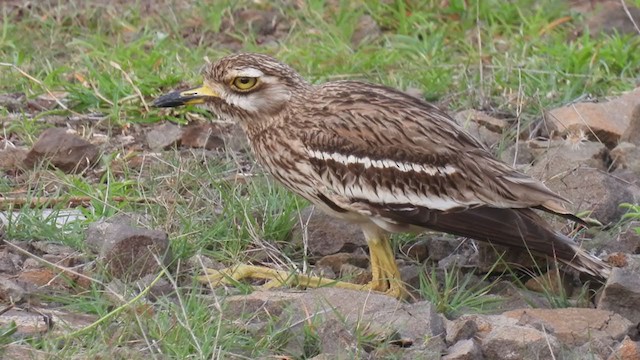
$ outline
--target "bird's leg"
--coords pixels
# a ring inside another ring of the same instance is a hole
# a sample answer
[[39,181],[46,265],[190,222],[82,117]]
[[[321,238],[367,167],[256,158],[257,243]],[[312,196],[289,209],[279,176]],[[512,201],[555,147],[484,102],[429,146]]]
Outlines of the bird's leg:
[[261,266],[241,264],[222,270],[215,270],[207,269],[207,274],[199,277],[201,282],[215,286],[225,283],[232,283],[249,278],[270,280],[262,287],[269,288],[284,286],[297,286],[314,288],[326,286],[357,290],[371,290],[381,292],[397,298],[405,298],[408,294],[400,275],[390,243],[388,234],[375,226],[363,228],[369,246],[372,277],[371,283],[363,285],[312,276],[300,275],[292,272],[277,270]]
[[301,275],[290,272],[272,269],[267,267],[242,264],[221,270],[206,269],[207,274],[198,278],[201,282],[215,286],[225,283],[230,283],[248,278],[270,280],[262,287],[269,288],[284,286],[296,286],[317,288],[318,287],[329,286],[357,290],[366,290],[368,285],[357,284],[330,279],[312,276]]
[[401,279],[400,273],[397,266],[388,235],[379,231],[374,234],[371,234],[365,230],[365,234],[369,247],[372,279],[369,284],[369,288],[376,291],[383,292],[391,296],[398,298],[405,298],[408,294],[404,284]]

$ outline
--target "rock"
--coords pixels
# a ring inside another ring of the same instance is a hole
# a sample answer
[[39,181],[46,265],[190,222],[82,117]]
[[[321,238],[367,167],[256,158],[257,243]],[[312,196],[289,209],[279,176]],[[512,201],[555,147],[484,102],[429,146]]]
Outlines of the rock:
[[[589,0],[574,0],[571,7],[573,11],[581,13],[586,20],[585,24],[589,30],[589,34],[596,36],[602,33],[613,35],[614,33],[625,34],[636,34],[637,31],[633,23],[627,14],[625,9],[619,1],[615,0],[601,0],[597,1]],[[631,3],[627,3],[627,7],[630,13],[631,19],[638,19],[640,16],[640,10]]]
[[211,123],[193,123],[185,127],[181,136],[181,145],[186,147],[195,148],[204,148],[208,150],[219,149],[224,149],[224,139],[219,135],[215,125]]
[[489,148],[493,147],[501,141],[502,137],[502,132],[510,125],[505,119],[498,119],[478,110],[471,109],[459,112],[454,115],[454,120],[468,132],[477,139],[481,140],[482,143]]
[[616,169],[628,170],[633,173],[637,176],[640,176],[640,148],[636,145],[629,142],[620,142],[615,148],[611,150],[610,155],[612,162],[612,167]]
[[546,293],[559,296],[567,295],[572,293],[573,289],[568,279],[564,274],[557,270],[552,270],[544,274],[533,277],[525,282],[525,286],[527,289],[541,293]]
[[324,256],[341,252],[352,252],[358,248],[366,247],[366,242],[363,233],[359,226],[347,223],[343,221],[330,216],[312,206],[302,209],[299,217],[302,223],[296,224],[293,230],[293,239],[304,239],[306,229],[306,234],[310,253],[316,256]]
[[504,119],[499,119],[492,116],[484,112],[472,109],[459,112],[455,114],[454,118],[459,124],[463,126],[469,122],[474,122],[481,126],[486,128],[489,130],[498,134],[502,134],[509,126],[509,122]]
[[[171,256],[167,234],[163,231],[146,229],[132,226],[125,223],[113,223],[106,221],[102,221],[90,224],[86,232],[86,240],[88,247],[99,254],[99,260],[113,277],[121,279],[132,280],[139,279],[149,274],[157,273],[161,268],[170,264]],[[156,257],[163,263],[158,264]]]
[[341,322],[336,319],[327,319],[318,330],[317,335],[320,345],[321,353],[333,355],[332,359],[351,359],[358,358],[357,354],[363,354],[366,352],[359,347],[359,342],[352,329],[347,328],[344,323]]
[[43,161],[48,161],[53,166],[67,173],[76,172],[80,172],[96,164],[99,158],[99,151],[98,147],[91,143],[63,128],[51,128],[44,131],[33,146],[24,159],[25,166],[31,168]]
[[504,150],[499,153],[499,159],[505,163],[511,165],[515,166],[524,164],[528,165],[534,162],[535,158],[529,145],[529,141],[520,141],[516,144],[510,145]]
[[370,15],[365,14],[360,16],[356,24],[356,26],[351,37],[351,42],[354,47],[357,47],[363,43],[371,41],[376,39],[381,36],[382,32],[379,26],[376,22]]
[[6,328],[14,322],[17,328],[16,334],[24,336],[27,335],[34,335],[46,333],[50,329],[51,321],[48,317],[36,312],[21,311],[16,309],[11,309],[1,315],[0,318],[0,328]]
[[352,283],[359,284],[366,284],[370,282],[372,278],[371,272],[359,267],[346,263],[340,267],[340,273],[339,275],[342,280],[348,281]]
[[623,339],[631,330],[633,325],[630,321],[619,315],[612,312],[598,309],[580,308],[560,308],[558,309],[525,309],[509,311],[501,314],[506,317],[517,319],[519,325],[531,326],[553,336],[564,345],[574,347],[597,340],[610,345]]
[[[148,295],[152,301],[156,301],[157,299],[174,293],[177,289],[165,278],[160,278],[149,290]],[[150,286],[157,276],[156,274],[150,274],[145,276],[139,280],[135,282],[136,287],[141,291],[146,288]]]
[[0,171],[4,171],[8,172],[15,173],[22,169],[24,165],[24,161],[29,151],[23,148],[9,147],[5,149],[0,149]]
[[[23,261],[20,255],[14,254],[6,250],[0,251],[0,273],[11,275],[17,274],[23,262]],[[0,235],[0,239],[2,238]]]
[[4,345],[3,344],[2,353],[4,359],[19,360],[43,360],[47,358],[47,354],[41,350],[38,350],[30,346],[21,344],[12,343]]
[[525,250],[521,250],[482,242],[477,242],[478,251],[477,256],[477,269],[482,272],[487,272],[491,271],[496,272],[507,270],[510,264],[518,264],[518,267],[530,269],[546,269],[547,259],[544,257],[535,255]]
[[607,170],[608,167],[604,160],[607,156],[607,149],[605,145],[599,142],[586,141],[577,143],[577,144],[567,140],[552,140],[548,141],[529,141],[530,150],[535,158],[535,164],[528,173],[540,179],[553,176],[561,173],[573,170],[583,165],[602,170]]
[[599,309],[612,311],[625,317],[635,324],[640,324],[640,275],[640,264],[639,255],[633,257],[629,256],[626,258],[631,258],[628,265],[623,268],[613,268],[604,288],[596,307]]
[[477,322],[475,317],[467,317],[463,315],[455,321],[446,321],[446,342],[449,344],[454,344],[464,340],[471,339],[473,338],[478,330]]
[[623,340],[613,352],[606,360],[640,360],[640,342],[632,341],[627,335]]
[[640,146],[640,104],[635,106],[632,112],[630,121],[629,125],[621,137],[621,141],[631,143],[637,146]]
[[334,274],[340,275],[344,265],[351,265],[359,268],[366,269],[369,264],[369,260],[366,255],[362,255],[350,253],[338,253],[334,254],[325,256],[316,262],[316,267],[326,267],[332,270]]
[[399,263],[399,270],[402,281],[407,285],[408,289],[420,289],[420,283],[421,275],[428,271],[424,268],[426,267],[409,264],[403,265]]
[[0,301],[6,304],[16,303],[20,303],[24,299],[26,291],[19,285],[11,279],[4,276],[5,275],[0,275]]
[[441,358],[443,360],[479,360],[483,359],[480,347],[478,345],[474,340],[471,339],[462,340],[457,342],[447,350],[447,354]]
[[155,127],[146,133],[147,146],[154,151],[162,150],[176,144],[180,139],[182,135],[182,130],[179,126],[169,122],[165,122]]
[[[444,348],[444,326],[442,320],[431,303],[424,301],[411,304],[406,304],[383,294],[368,293],[363,297],[363,292],[333,288],[321,288],[306,292],[299,302],[298,309],[305,309],[318,317],[327,319],[336,318],[344,322],[351,328],[367,329],[367,334],[375,334],[380,340],[405,339],[412,342],[426,344],[428,348],[440,350]],[[300,312],[296,315],[303,318],[309,316],[305,312]]]
[[[627,222],[620,226],[616,226],[609,230],[603,230],[596,233],[594,238],[590,240],[586,247],[589,250],[597,254],[612,254],[617,253],[640,254],[640,234],[636,232],[636,228],[640,228],[640,221],[636,220]],[[626,263],[626,258],[625,258],[622,265],[616,267],[624,267]]]
[[400,250],[409,257],[419,262],[422,262],[428,259],[434,262],[437,262],[461,250],[462,240],[458,238],[442,237],[422,237],[415,242],[407,244]]
[[0,108],[4,108],[11,113],[16,112],[20,112],[26,107],[27,103],[25,94],[21,92],[14,93],[10,93],[0,94]]
[[482,340],[481,345],[483,355],[488,359],[497,360],[543,359],[555,359],[560,349],[560,345],[558,341],[554,336],[530,327],[514,325],[504,325],[493,328]]
[[[375,348],[376,343],[397,342],[420,344],[421,351],[438,354],[444,349],[444,327],[441,318],[430,303],[426,302],[407,304],[383,294],[326,287],[317,289],[311,289],[304,292],[282,291],[256,291],[249,295],[233,296],[228,298],[223,305],[223,315],[231,319],[237,319],[242,314],[251,314],[251,321],[258,322],[272,321],[277,317],[278,323],[269,327],[280,326],[292,331],[286,347],[290,349],[303,349],[305,340],[302,328],[305,324],[312,324],[318,335],[327,336],[322,352],[327,352],[340,344],[350,344],[350,334],[358,334],[372,340],[370,346]],[[343,335],[341,340],[329,339],[333,330],[339,330]]]
[[617,143],[630,125],[631,121],[631,116],[634,109],[640,102],[640,87],[610,101],[594,103],[594,102],[577,103],[551,110],[546,113],[546,118],[550,127],[564,135],[568,132],[572,132],[576,133],[580,132],[590,137],[595,137],[591,140],[602,142],[612,147]]
[[181,141],[181,145],[185,147],[198,148],[204,148],[208,150],[221,150],[226,149],[234,151],[242,151],[248,148],[248,144],[245,136],[238,124],[233,123],[215,122],[193,122],[185,127],[182,131]]
[[429,258],[429,251],[428,247],[429,239],[418,239],[417,241],[411,242],[404,245],[400,248],[401,253],[411,259],[421,263],[425,261]]
[[299,291],[293,291],[280,290],[276,291],[255,291],[247,295],[236,295],[227,297],[222,305],[223,309],[222,315],[228,319],[236,319],[242,317],[243,314],[251,314],[252,321],[259,322],[268,321],[274,317],[280,317],[286,309],[292,307],[303,296],[303,292]]
[[[618,205],[622,203],[637,203],[640,199],[640,188],[618,177],[591,167],[578,167],[574,169],[561,172],[543,169],[536,163],[529,174],[541,180],[553,191],[572,201],[572,204],[565,205],[571,212],[576,213],[587,210],[591,212],[589,217],[599,220],[603,224],[616,223],[626,211]],[[545,172],[544,176],[540,175]]]

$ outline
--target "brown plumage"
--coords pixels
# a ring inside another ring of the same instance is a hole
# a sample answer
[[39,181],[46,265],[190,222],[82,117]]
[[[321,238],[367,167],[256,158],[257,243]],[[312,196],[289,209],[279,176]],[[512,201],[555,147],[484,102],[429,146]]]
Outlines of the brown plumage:
[[208,65],[204,69],[204,87],[166,95],[156,100],[155,106],[175,106],[187,103],[203,103],[220,116],[238,121],[246,133],[256,158],[264,168],[287,187],[335,216],[361,225],[370,246],[373,276],[372,289],[390,292],[399,297],[404,293],[388,242],[387,233],[430,229],[517,248],[522,248],[553,257],[579,270],[595,276],[606,277],[610,268],[598,259],[581,250],[572,240],[554,230],[531,209],[538,209],[580,222],[579,218],[566,211],[561,204],[566,200],[532,178],[495,159],[491,153],[443,112],[426,102],[389,87],[355,81],[338,81],[315,85],[309,84],[291,68],[266,55],[254,54],[235,54]]

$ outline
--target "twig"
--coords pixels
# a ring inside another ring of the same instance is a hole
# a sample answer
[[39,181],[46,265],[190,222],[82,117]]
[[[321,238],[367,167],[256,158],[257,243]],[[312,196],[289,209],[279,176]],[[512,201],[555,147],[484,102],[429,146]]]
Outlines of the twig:
[[0,66],[11,67],[30,80],[36,83],[42,87],[48,94],[59,106],[65,110],[70,111],[74,114],[79,114],[72,111],[55,96],[41,81],[35,78],[17,66],[13,64],[9,63],[0,62]]
[[71,339],[75,338],[81,334],[86,332],[98,326],[102,323],[113,317],[144,297],[150,290],[165,274],[165,269],[162,269],[155,279],[144,289],[136,296],[124,304],[115,309],[104,316],[97,320],[93,323],[83,328],[68,334],[61,336],[61,339]]
[[625,12],[629,19],[632,23],[636,31],[640,34],[640,29],[638,25],[633,18],[633,17],[628,8],[625,1],[624,0],[620,0],[621,3]]
[[129,76],[127,72],[125,72],[119,64],[113,61],[110,61],[110,65],[115,68],[122,72],[122,73],[126,80],[130,83],[140,99],[144,107],[147,112],[149,111],[149,108],[145,100],[143,95],[140,90],[134,83],[130,76]]
[[[86,207],[90,205],[92,201],[97,200],[95,197],[85,196],[72,196],[70,197],[36,197],[28,198],[4,197],[0,197],[0,210],[5,210],[9,208],[21,208],[25,207],[32,208],[36,208],[44,206],[52,207],[58,204],[65,204],[69,207]],[[161,203],[166,202],[172,204],[178,202],[172,199],[165,199],[142,197],[115,196],[107,199],[116,202],[145,203]]]

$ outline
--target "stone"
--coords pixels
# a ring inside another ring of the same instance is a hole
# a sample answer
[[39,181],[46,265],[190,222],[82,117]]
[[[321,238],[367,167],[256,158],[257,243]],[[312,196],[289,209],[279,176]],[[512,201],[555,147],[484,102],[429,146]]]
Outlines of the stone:
[[531,326],[552,335],[565,346],[575,347],[596,340],[608,344],[612,344],[623,339],[631,330],[633,325],[629,320],[610,311],[586,308],[560,308],[556,309],[524,309],[509,311],[501,314],[506,317],[517,319],[519,325]]
[[621,141],[631,143],[637,146],[640,146],[640,104],[637,104],[632,112],[630,121],[629,125],[621,137]]
[[321,353],[333,355],[333,359],[350,359],[357,358],[356,354],[363,354],[366,352],[358,346],[359,342],[353,331],[355,329],[350,329],[343,323],[335,319],[328,319],[319,328],[317,332],[317,336],[319,340]]
[[171,263],[171,255],[168,236],[165,232],[158,230],[153,230],[135,227],[125,223],[114,223],[107,221],[100,221],[89,225],[85,236],[88,247],[99,254],[99,261],[107,270],[111,276],[119,279],[134,280],[142,278],[146,275],[156,273]]
[[[0,273],[9,275],[13,275],[17,273],[22,265],[23,261],[20,255],[15,254],[10,252],[6,250],[2,250],[0,253]],[[0,235],[0,242],[2,237]]]
[[4,275],[0,274],[0,302],[7,304],[16,303],[20,303],[25,297],[26,292],[24,288],[11,279]]
[[566,208],[575,214],[586,210],[590,211],[589,217],[596,219],[603,224],[616,223],[627,210],[619,207],[620,203],[637,203],[640,199],[640,187],[613,175],[592,167],[579,166],[572,170],[560,171],[553,169],[543,169],[536,163],[529,174],[542,180],[551,190],[570,200],[572,204],[566,204]]
[[632,341],[628,335],[623,340],[614,350],[611,354],[606,360],[640,360],[640,342]]
[[571,294],[573,289],[568,278],[564,274],[557,270],[552,270],[547,273],[535,276],[526,281],[524,285],[529,290],[541,293],[546,293],[561,296]]
[[77,172],[81,172],[95,165],[99,159],[99,150],[97,146],[87,141],[64,128],[50,128],[43,132],[27,154],[24,160],[24,166],[31,168],[43,161],[48,161],[49,164],[67,173]]
[[516,144],[510,145],[505,149],[499,153],[499,159],[507,164],[516,166],[524,164],[532,164],[535,160],[535,158],[528,141],[520,141]]
[[543,179],[547,176],[550,177],[565,172],[573,170],[582,165],[602,170],[607,170],[608,166],[604,163],[607,156],[607,149],[605,145],[599,142],[587,141],[575,143],[569,140],[556,139],[547,141],[529,141],[530,150],[535,158],[535,165],[530,169],[529,174],[539,179]]
[[477,254],[477,269],[482,272],[490,272],[488,271],[499,272],[509,269],[509,264],[518,264],[519,267],[531,269],[542,269],[546,268],[547,261],[545,257],[535,255],[525,250],[516,249],[483,242],[477,242],[478,253]]
[[429,258],[428,239],[418,239],[418,240],[406,244],[401,247],[400,252],[409,258],[420,263],[424,262]]
[[464,110],[455,114],[454,118],[459,124],[463,126],[469,122],[474,122],[483,127],[489,130],[498,134],[502,134],[504,130],[508,128],[510,124],[507,120],[494,117],[484,112],[473,109],[468,110]]
[[414,343],[422,343],[432,350],[444,350],[444,325],[434,306],[426,301],[417,302],[413,304],[406,304],[383,294],[333,288],[320,288],[307,291],[298,302],[298,309],[306,309],[306,311],[298,312],[297,317],[305,318],[311,315],[326,319],[335,318],[345,322],[349,328],[367,329],[367,334],[374,334],[381,340],[405,339]]
[[187,125],[182,132],[181,139],[181,145],[185,147],[196,148],[204,148],[208,150],[221,149],[225,149],[225,141],[218,126],[213,123],[192,123]]
[[239,125],[234,123],[218,122],[195,122],[188,125],[184,128],[180,142],[183,147],[202,148],[209,150],[222,150],[245,151],[248,147],[247,139]]
[[491,148],[497,145],[502,139],[502,131],[508,126],[508,122],[506,120],[494,118],[489,115],[477,110],[465,110],[454,114],[454,120],[468,132],[477,139],[481,141],[486,147]]
[[511,325],[503,325],[494,327],[481,341],[482,354],[488,359],[497,360],[548,359],[557,358],[556,355],[559,354],[560,344],[556,338],[552,335],[527,326]]
[[[635,230],[640,227],[640,220],[635,220],[626,222],[620,226],[616,226],[608,230],[601,230],[596,233],[594,238],[590,240],[585,248],[597,254],[613,254],[617,253],[640,254],[640,234]],[[623,260],[623,264],[616,267],[624,267],[626,263],[626,256]]]
[[446,321],[446,342],[452,345],[461,341],[473,338],[478,330],[476,319],[472,317],[462,316],[456,320],[450,321]]
[[628,256],[629,264],[623,268],[613,268],[604,288],[597,304],[597,309],[612,311],[623,316],[628,319],[634,324],[640,324],[640,256],[636,255],[634,257]]
[[50,355],[41,350],[36,349],[28,345],[12,343],[3,345],[2,351],[2,355],[4,359],[18,360],[43,360],[47,359]]
[[[302,327],[310,323],[324,346],[321,353],[333,352],[337,346],[346,344],[348,349],[355,350],[351,343],[350,334],[359,334],[370,340],[367,346],[372,348],[386,343],[413,344],[423,353],[435,354],[439,355],[445,349],[444,338],[445,333],[442,319],[430,303],[425,301],[409,304],[383,294],[327,287],[303,291],[255,291],[251,294],[228,297],[223,304],[223,315],[238,322],[242,314],[248,315],[250,322],[261,323],[278,319],[277,323],[269,326],[273,328],[285,327],[292,335],[288,340],[287,348],[295,352],[304,347],[305,335]],[[341,333],[341,339],[330,339],[330,334],[336,331]]]
[[632,113],[637,105],[640,104],[640,87],[629,92],[612,100],[601,102],[591,102],[575,103],[548,111],[545,117],[549,126],[554,129],[562,135],[572,132],[576,133],[580,132],[588,136],[594,138],[592,140],[607,144],[612,147],[615,146],[630,125]]
[[24,161],[27,155],[28,151],[27,149],[16,147],[9,147],[5,149],[0,149],[0,171],[15,173],[22,169],[24,166]]
[[612,162],[612,167],[616,170],[627,170],[640,177],[640,146],[629,142],[620,142],[615,148],[610,151],[610,155]]
[[358,268],[365,269],[369,266],[369,260],[366,255],[362,255],[350,253],[338,253],[334,254],[325,256],[317,261],[316,264],[317,267],[324,267],[328,268],[332,270],[334,274],[340,275],[345,265],[351,265]]
[[442,357],[442,360],[479,360],[483,359],[482,353],[480,348],[474,340],[470,339],[467,339],[456,342],[454,345],[447,349],[446,355]]
[[[615,33],[622,34],[637,34],[636,28],[626,12],[620,1],[614,0],[600,0],[596,1],[590,0],[571,0],[571,10],[582,14],[585,19],[585,24],[592,36],[597,36],[603,33],[611,35]],[[638,19],[640,16],[640,9],[631,3],[626,3],[632,19]]]
[[351,37],[351,42],[354,47],[357,47],[362,44],[376,39],[381,36],[382,32],[379,26],[375,20],[370,15],[364,14],[359,17],[354,30]]
[[330,216],[313,206],[301,210],[299,218],[301,221],[294,226],[292,237],[293,239],[300,240],[306,236],[310,253],[315,256],[324,256],[334,254],[341,252],[352,252],[358,248],[366,247],[366,242],[363,233],[359,226],[345,222]]
[[152,129],[146,133],[146,138],[147,144],[151,150],[156,151],[162,150],[175,145],[180,139],[182,135],[182,130],[179,126],[169,122],[165,122],[161,124],[156,126]]

